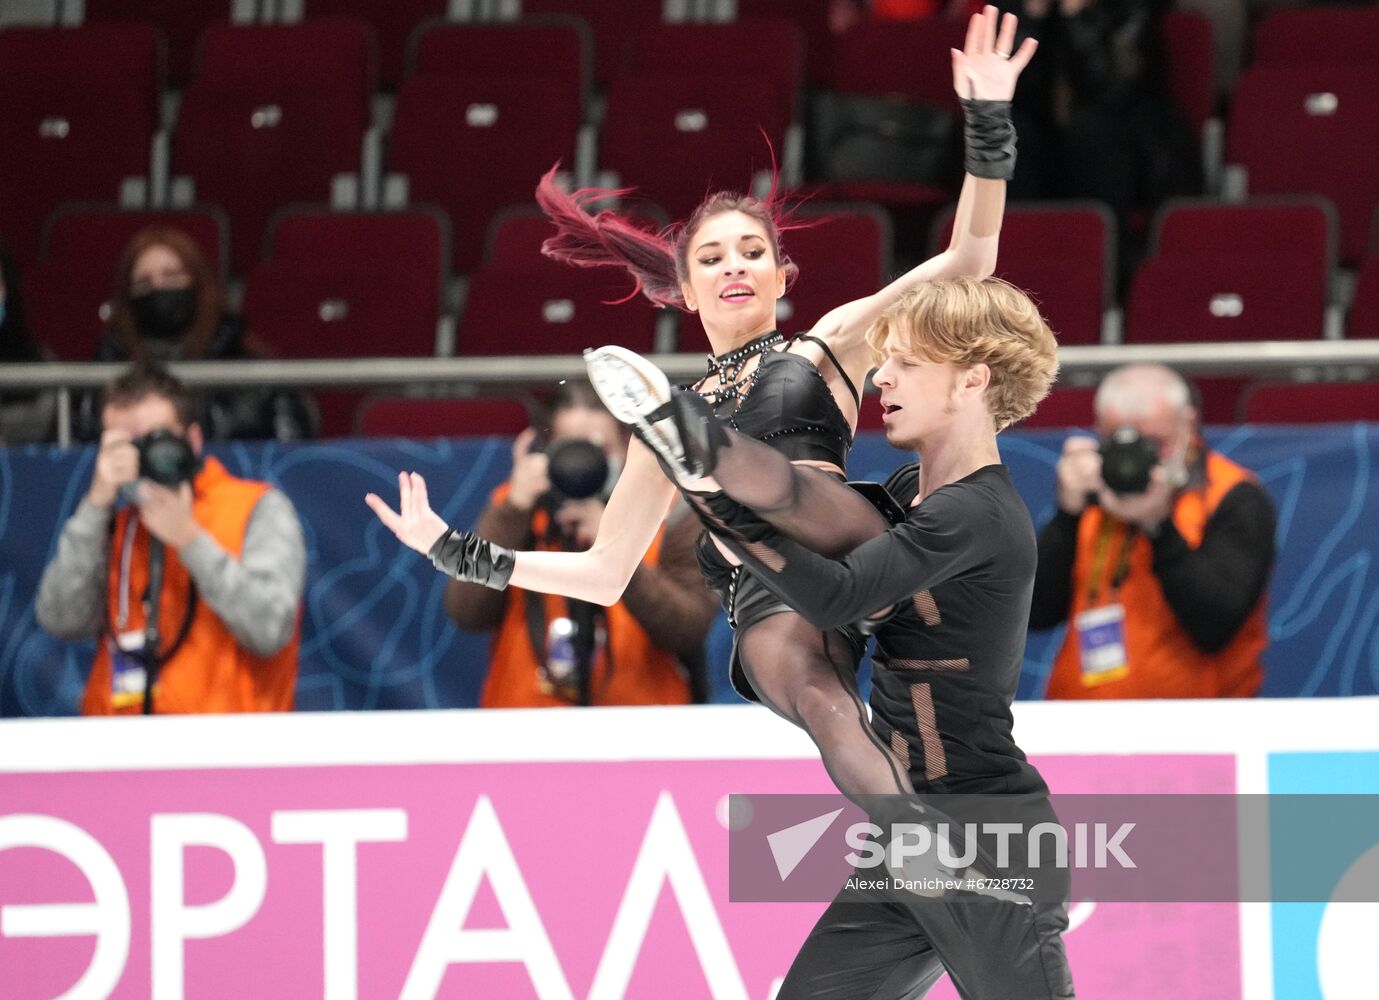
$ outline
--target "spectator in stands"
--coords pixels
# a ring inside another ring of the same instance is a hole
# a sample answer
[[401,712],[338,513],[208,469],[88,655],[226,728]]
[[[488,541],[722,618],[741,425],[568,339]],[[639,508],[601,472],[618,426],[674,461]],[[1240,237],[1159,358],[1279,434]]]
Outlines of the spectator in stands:
[[[60,639],[98,638],[97,651],[82,703],[83,714],[128,714],[143,711],[148,673],[154,673],[151,710],[166,713],[290,710],[293,705],[306,560],[303,533],[291,501],[268,484],[232,477],[215,458],[201,456],[203,437],[192,395],[181,382],[156,365],[136,365],[111,383],[103,393],[103,431],[90,489],[62,530],[56,554],[41,578],[35,611],[40,626]],[[147,618],[155,616],[159,641],[156,670],[149,669]],[[162,562],[162,587],[150,584]],[[157,599],[158,612],[151,616],[148,602]]]
[[1039,39],[1041,53],[1016,97],[1013,114],[1021,140],[1021,164],[1010,191],[1012,198],[1094,198],[1111,205],[1124,237],[1144,228],[1143,218],[1168,197],[1201,192],[1201,175],[1196,143],[1187,121],[1170,96],[1160,22],[1170,0],[1006,0],[1000,6],[1020,14],[1022,30]]
[[1232,697],[1257,694],[1263,675],[1262,655],[1267,645],[1266,584],[1274,559],[1275,515],[1271,501],[1251,472],[1205,446],[1187,382],[1171,369],[1156,365],[1127,365],[1108,374],[1094,398],[1099,443],[1081,435],[1067,439],[1056,468],[1058,511],[1042,531],[1030,626],[1041,630],[1068,621],[1069,630],[1052,669],[1047,696],[1062,699]]
[[[152,226],[137,233],[124,250],[116,275],[107,329],[97,349],[97,361],[153,361],[240,359],[268,357],[267,351],[248,332],[242,319],[225,311],[222,290],[216,275],[193,239],[177,228]],[[250,388],[217,390],[204,395],[198,421],[208,440],[245,439],[293,440],[311,436],[314,420],[301,396],[292,391]],[[95,394],[87,394],[78,406],[78,437],[89,441],[100,435],[100,415]]]
[[[6,249],[0,244],[0,364],[35,362],[47,360],[43,351],[32,338],[26,322],[18,270]],[[19,390],[0,389],[0,446],[51,440],[55,425],[56,401],[54,394]]]
[[[717,602],[703,582],[693,551],[700,526],[683,505],[676,505],[641,562],[620,601],[609,607],[510,588],[501,592],[474,583],[448,582],[445,597],[447,612],[466,631],[494,631],[490,666],[480,701],[484,707],[685,703],[704,700],[704,640],[717,615]],[[530,428],[517,437],[513,449],[513,471],[508,481],[497,489],[474,530],[498,544],[516,549],[585,550],[591,546],[629,442],[625,429],[608,413],[588,383],[561,383],[553,400],[549,430]]]

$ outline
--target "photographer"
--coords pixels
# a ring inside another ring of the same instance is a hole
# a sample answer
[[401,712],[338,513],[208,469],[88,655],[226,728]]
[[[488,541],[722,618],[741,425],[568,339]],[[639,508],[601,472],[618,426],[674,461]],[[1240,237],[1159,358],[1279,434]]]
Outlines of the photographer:
[[82,704],[83,714],[185,713],[291,710],[293,702],[300,635],[299,609],[305,577],[305,547],[301,528],[290,500],[267,484],[232,477],[216,459],[201,456],[203,437],[191,392],[164,369],[148,365],[133,367],[104,389],[101,440],[90,489],[64,527],[56,554],[41,578],[35,610],[40,626],[56,637],[70,639],[98,637],[97,652]]
[[1042,531],[1030,626],[1040,630],[1068,621],[1069,630],[1051,671],[1047,697],[1060,699],[1240,697],[1256,694],[1263,678],[1262,654],[1268,642],[1265,588],[1274,557],[1275,516],[1272,503],[1251,472],[1205,447],[1188,384],[1175,372],[1159,365],[1128,365],[1106,375],[1094,399],[1099,443],[1087,437],[1068,438],[1057,466],[1058,512]]
[[[530,707],[572,705],[680,704],[704,700],[703,643],[717,615],[717,603],[702,582],[693,550],[699,524],[682,506],[673,509],[619,602],[608,608],[512,588],[502,591],[451,580],[444,600],[449,615],[463,630],[494,631],[490,665],[480,701],[484,707]],[[561,383],[552,402],[549,434],[530,427],[515,439],[511,479],[496,490],[474,530],[497,544],[514,548],[580,551],[591,547],[609,494],[626,454],[627,436],[587,383]]]

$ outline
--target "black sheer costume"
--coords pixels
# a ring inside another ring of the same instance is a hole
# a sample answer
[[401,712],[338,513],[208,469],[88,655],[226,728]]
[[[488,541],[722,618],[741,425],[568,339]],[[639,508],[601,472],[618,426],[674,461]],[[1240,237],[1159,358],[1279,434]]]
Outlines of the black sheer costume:
[[[810,626],[744,568],[732,565],[705,534],[699,541],[698,556],[706,581],[720,596],[735,632],[730,676],[737,691],[805,729],[819,748],[824,765],[840,791],[851,797],[908,793],[911,789],[903,770],[870,728],[855,680],[866,639],[849,621],[824,630]],[[781,335],[772,333],[713,361],[709,377],[717,373],[717,383],[701,393],[726,425],[755,440],[787,472],[775,483],[775,496],[758,495],[759,506],[773,510],[788,537],[835,556],[884,531],[888,523],[862,495],[839,486],[853,432],[819,369],[807,358],[790,350],[796,341],[807,340],[819,345],[857,398],[857,392],[824,343],[805,334],[779,349]],[[839,475],[790,463],[807,459],[837,467]],[[688,493],[687,497],[703,514],[703,498]]]
[[[905,514],[899,523],[832,560],[788,536],[780,511],[824,531],[846,525],[839,515],[853,492],[824,475],[804,505],[780,505],[798,475],[760,443],[729,432],[714,450],[713,476],[724,493],[699,497],[698,510],[761,585],[819,630],[871,618],[876,637],[871,705],[873,733],[904,767],[917,791],[1008,796],[1053,821],[1045,783],[1013,740],[1011,706],[1022,660],[1037,557],[1036,540],[1030,516],[1003,465],[989,465],[936,490],[916,506],[918,466],[906,466],[885,485]],[[780,1000],[899,1000],[922,996],[946,968],[963,998],[1069,998],[1074,993],[1060,935],[1068,923],[1062,901],[1039,901],[1029,905],[985,899],[859,902],[857,894],[844,889],[812,930],[779,993]]]

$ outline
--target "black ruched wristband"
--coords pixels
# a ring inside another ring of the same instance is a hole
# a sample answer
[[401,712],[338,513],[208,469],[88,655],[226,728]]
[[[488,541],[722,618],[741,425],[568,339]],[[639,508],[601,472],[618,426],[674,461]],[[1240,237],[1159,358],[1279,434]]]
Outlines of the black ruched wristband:
[[428,552],[428,556],[437,570],[459,581],[479,584],[497,590],[506,589],[516,561],[514,552],[467,532],[449,529],[437,539]]
[[965,117],[965,147],[964,168],[967,173],[986,179],[1009,180],[1013,177],[1016,159],[1016,134],[1011,118],[1011,101],[961,99]]

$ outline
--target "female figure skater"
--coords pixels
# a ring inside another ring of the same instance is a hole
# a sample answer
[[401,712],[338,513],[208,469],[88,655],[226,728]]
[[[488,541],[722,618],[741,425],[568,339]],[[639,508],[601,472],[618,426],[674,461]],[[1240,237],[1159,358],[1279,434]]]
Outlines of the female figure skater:
[[[621,266],[649,299],[699,313],[714,353],[709,373],[695,387],[724,418],[793,461],[789,485],[794,507],[810,513],[789,530],[794,539],[831,557],[885,531],[889,524],[860,493],[819,488],[842,475],[857,416],[857,390],[872,363],[864,334],[877,318],[911,289],[936,278],[989,275],[994,268],[1006,182],[1014,166],[1014,140],[1008,108],[1018,76],[1035,51],[1033,39],[1012,54],[1017,19],[1007,13],[1000,26],[994,6],[971,17],[963,51],[952,50],[954,82],[967,114],[966,175],[949,248],[873,294],[826,313],[810,333],[785,344],[775,327],[775,305],[796,270],[779,248],[780,207],[774,193],[765,201],[728,194],[713,195],[674,233],[674,245],[605,212],[590,218],[580,205],[607,192],[560,193],[548,177],[538,189],[538,199],[558,229],[545,248],[547,254],[580,266]],[[907,794],[913,789],[904,769],[871,730],[855,685],[863,637],[851,626],[820,632],[711,544],[703,544],[700,560],[709,583],[719,590],[736,631],[733,668],[735,688],[809,732],[836,787],[850,797]],[[400,511],[371,493],[365,501],[396,536],[453,577],[500,588],[509,585],[607,604],[615,603],[675,498],[676,486],[657,469],[657,457],[639,441],[633,445],[592,549],[581,553],[511,552],[465,532],[452,531],[429,507],[424,480],[414,473],[399,474]]]

